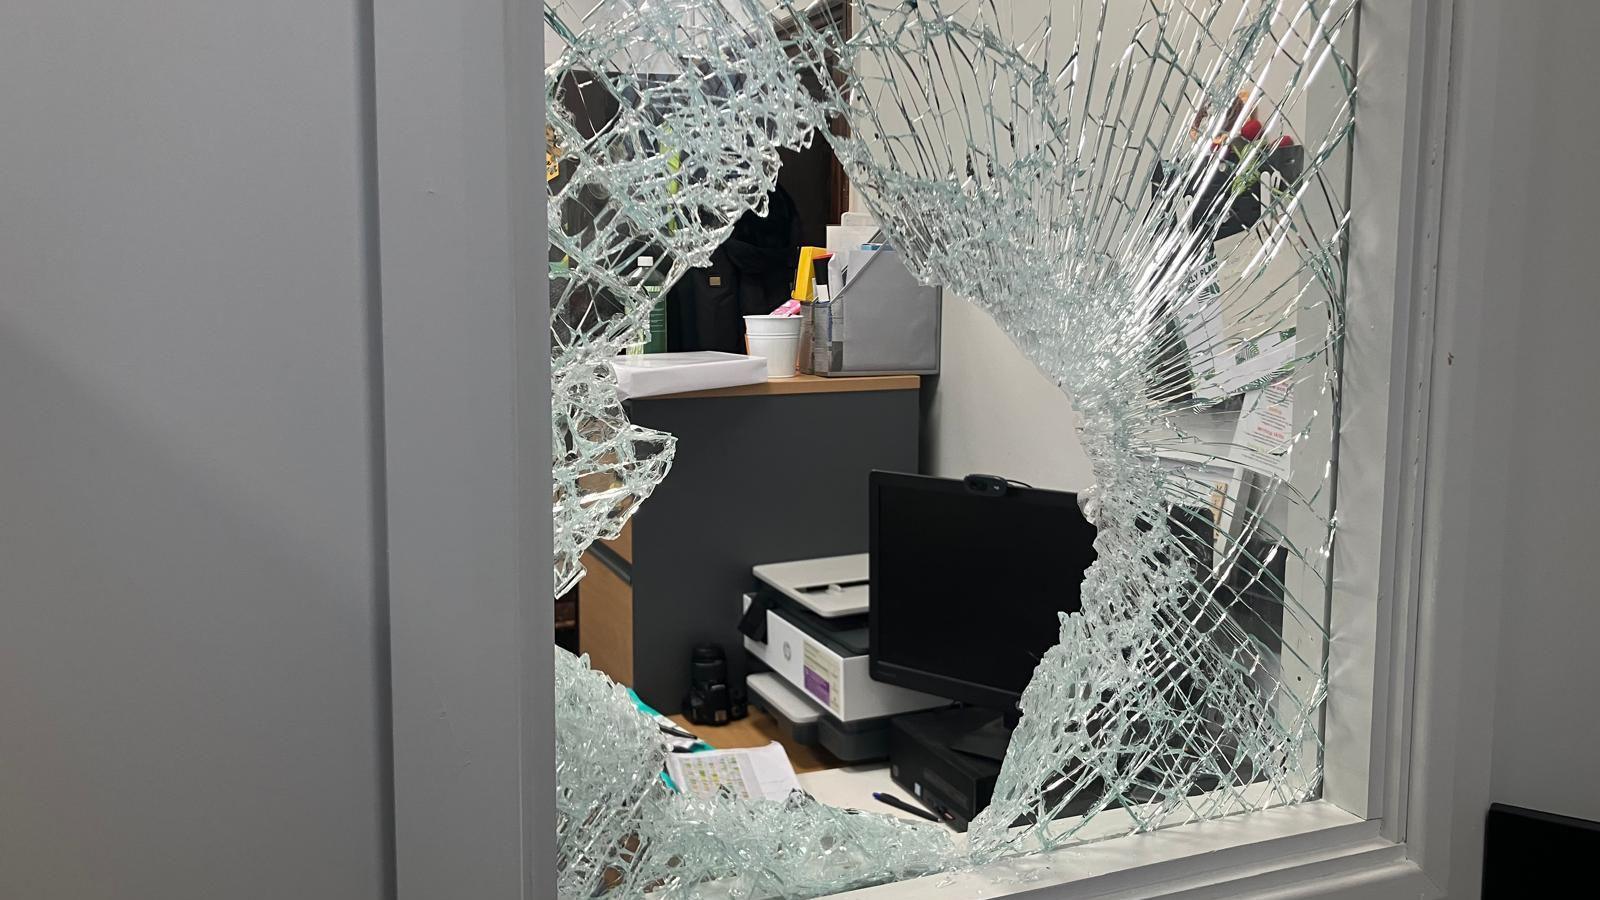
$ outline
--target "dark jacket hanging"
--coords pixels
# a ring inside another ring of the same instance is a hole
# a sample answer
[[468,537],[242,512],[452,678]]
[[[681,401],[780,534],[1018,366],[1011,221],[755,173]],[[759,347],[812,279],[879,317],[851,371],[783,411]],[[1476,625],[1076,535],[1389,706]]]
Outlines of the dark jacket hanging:
[[788,300],[792,286],[801,237],[801,224],[792,198],[779,186],[769,196],[768,216],[747,212],[735,224],[731,236],[712,254],[710,266],[691,270],[669,292],[671,350],[716,350],[745,353],[743,315],[765,315]]

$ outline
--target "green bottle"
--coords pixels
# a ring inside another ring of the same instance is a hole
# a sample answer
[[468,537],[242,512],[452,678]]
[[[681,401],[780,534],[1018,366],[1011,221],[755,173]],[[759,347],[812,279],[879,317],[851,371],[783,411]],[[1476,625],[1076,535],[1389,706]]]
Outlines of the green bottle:
[[639,256],[635,265],[641,272],[641,281],[645,292],[651,304],[648,321],[650,335],[648,341],[629,350],[636,353],[662,353],[667,351],[667,315],[666,302],[663,292],[664,279],[660,273],[655,270],[655,258],[648,256]]

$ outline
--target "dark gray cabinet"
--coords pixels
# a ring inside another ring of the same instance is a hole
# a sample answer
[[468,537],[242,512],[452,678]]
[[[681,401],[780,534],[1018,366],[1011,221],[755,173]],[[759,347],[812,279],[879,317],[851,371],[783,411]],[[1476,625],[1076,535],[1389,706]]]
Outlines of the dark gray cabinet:
[[580,584],[580,645],[598,667],[635,689],[647,703],[668,714],[679,711],[687,689],[690,650],[700,642],[720,643],[727,650],[733,677],[743,677],[744,659],[738,625],[741,594],[750,587],[750,567],[761,563],[863,552],[867,549],[867,477],[872,468],[916,472],[919,464],[920,380],[916,375],[826,379],[802,377],[752,386],[630,401],[630,415],[636,423],[677,435],[678,449],[672,472],[635,516],[623,540],[592,549],[584,561],[591,574]]

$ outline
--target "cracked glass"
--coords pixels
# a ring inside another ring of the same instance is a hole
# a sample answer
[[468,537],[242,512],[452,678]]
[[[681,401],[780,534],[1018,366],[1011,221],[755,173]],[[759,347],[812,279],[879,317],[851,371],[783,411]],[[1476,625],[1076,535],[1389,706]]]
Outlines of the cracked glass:
[[1020,2],[854,2],[848,31],[796,3],[586,0],[546,3],[547,28],[560,49],[546,69],[552,335],[554,588],[560,594],[584,575],[578,559],[594,540],[612,538],[671,468],[673,437],[629,423],[606,360],[646,340],[661,290],[703,264],[746,211],[763,212],[784,149],[828,140],[856,195],[918,278],[982,308],[1069,399],[1095,484],[1080,495],[1099,555],[1081,583],[1081,611],[1061,616],[1059,641],[1036,666],[991,804],[963,835],[866,811],[830,808],[797,791],[784,802],[677,794],[662,776],[668,748],[625,689],[568,653],[556,663],[560,896],[810,897],[1069,845],[1092,834],[1128,833],[1308,800],[1320,791],[1330,570],[1344,314],[1345,146],[1354,128],[1353,0],[1089,0]]

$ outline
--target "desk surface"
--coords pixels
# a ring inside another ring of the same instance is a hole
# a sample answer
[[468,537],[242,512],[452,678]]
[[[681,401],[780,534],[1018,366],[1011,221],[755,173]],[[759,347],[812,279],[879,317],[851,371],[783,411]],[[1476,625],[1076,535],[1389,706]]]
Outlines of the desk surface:
[[838,767],[845,764],[823,749],[810,747],[796,743],[783,733],[776,722],[767,713],[751,707],[747,718],[719,726],[698,725],[690,723],[683,715],[669,716],[678,725],[696,735],[716,749],[729,749],[761,747],[775,741],[783,746],[797,774],[801,774]]
[[852,808],[918,821],[927,821],[873,799],[873,792],[887,793],[917,805],[910,795],[892,782],[887,764],[847,765],[821,749],[797,744],[783,735],[776,722],[767,714],[752,707],[748,718],[722,726],[693,725],[680,715],[670,716],[673,720],[718,749],[764,746],[776,740],[784,747],[797,774],[801,787],[820,803],[840,808]]
[[852,808],[924,823],[928,820],[873,799],[872,794],[878,792],[889,794],[920,808],[920,804],[892,781],[887,763],[847,766],[798,774],[800,787],[821,804],[846,809]]
[[670,399],[695,399],[725,397],[769,396],[897,390],[914,390],[920,387],[921,377],[917,375],[897,375],[830,377],[802,374],[788,378],[772,379],[761,383],[639,398],[634,402]]

